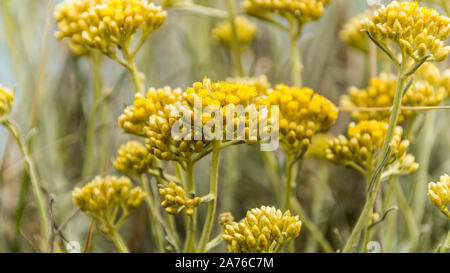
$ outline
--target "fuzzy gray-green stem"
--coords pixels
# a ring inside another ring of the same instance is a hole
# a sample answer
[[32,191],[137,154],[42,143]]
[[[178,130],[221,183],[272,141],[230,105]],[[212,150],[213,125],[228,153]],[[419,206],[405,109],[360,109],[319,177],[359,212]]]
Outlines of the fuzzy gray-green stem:
[[407,68],[408,60],[404,53],[401,65],[398,72],[398,77],[395,95],[392,110],[386,135],[379,155],[378,156],[378,161],[375,170],[382,170],[378,173],[374,172],[367,181],[369,185],[365,204],[357,222],[353,229],[351,234],[342,252],[353,252],[357,244],[362,231],[366,226],[373,212],[373,209],[381,180],[381,172],[383,169],[385,163],[385,159],[390,152],[389,146],[399,117],[402,98],[406,77],[405,73]]
[[37,172],[33,161],[30,155],[26,144],[21,138],[20,132],[17,126],[9,120],[2,122],[8,129],[15,140],[22,154],[25,165],[30,177],[32,188],[33,194],[38,210],[41,228],[41,237],[43,249],[44,253],[49,250],[50,226],[48,217],[47,212],[47,207],[43,200],[41,188],[38,178]]
[[215,217],[215,213],[217,204],[218,177],[220,158],[220,154],[221,148],[220,150],[221,141],[215,139],[212,144],[213,145],[210,179],[210,193],[215,197],[208,204],[208,209],[207,214],[202,232],[199,243],[199,249],[198,247],[199,252],[205,252],[206,248],[212,229]]

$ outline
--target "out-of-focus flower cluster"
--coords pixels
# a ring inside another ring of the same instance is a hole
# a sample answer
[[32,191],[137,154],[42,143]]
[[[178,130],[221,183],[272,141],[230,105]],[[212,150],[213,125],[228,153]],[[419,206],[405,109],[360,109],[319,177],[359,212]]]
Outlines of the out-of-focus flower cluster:
[[267,78],[267,76],[263,75],[261,75],[257,77],[227,78],[226,80],[227,82],[237,84],[242,84],[250,86],[255,88],[258,95],[266,95],[268,91],[271,87],[271,85]]
[[263,17],[269,14],[273,14],[281,16],[288,20],[294,19],[301,25],[311,21],[318,20],[322,16],[324,9],[332,0],[243,0],[242,5],[243,9],[249,14],[259,17]]
[[313,137],[311,142],[312,142],[306,153],[306,156],[311,157],[317,159],[326,159],[326,150],[328,146],[329,141],[333,139],[332,135],[325,133],[319,133]]
[[13,106],[14,102],[14,97],[15,97],[13,92],[7,88],[6,88],[1,85],[0,86],[0,124],[2,120],[2,119],[6,118],[9,114]]
[[328,129],[336,121],[338,114],[337,108],[334,104],[324,97],[314,93],[313,89],[307,88],[289,87],[284,84],[278,85],[265,96],[259,97],[257,103],[260,105],[275,106],[279,106],[279,118],[280,142],[287,152],[295,154],[301,153],[306,151],[311,143],[311,138],[317,133]]
[[82,188],[75,188],[72,194],[74,204],[82,209],[81,210],[103,221],[107,226],[112,227],[116,224],[117,211],[122,210],[121,218],[125,218],[139,207],[146,197],[144,191],[139,187],[131,188],[131,180],[126,177],[107,176],[105,177],[97,177]]
[[119,171],[124,173],[137,174],[141,174],[147,172],[152,166],[153,161],[153,157],[143,145],[138,141],[130,141],[120,147],[117,153],[116,159],[113,163],[114,167]]
[[371,12],[365,12],[365,13],[358,15],[354,17],[347,23],[343,27],[339,34],[342,41],[343,41],[350,46],[356,49],[360,50],[364,52],[368,52],[369,43],[369,39],[365,33],[360,30],[363,29],[363,21],[371,18],[372,14]]
[[152,31],[160,27],[166,18],[166,12],[160,7],[153,4],[146,0],[68,0],[58,5],[55,10],[54,15],[58,24],[58,30],[55,34],[55,37],[61,40],[65,38],[70,39],[71,49],[77,54],[85,54],[89,48],[97,49],[108,55],[115,53],[117,47],[123,47],[128,46],[134,34],[140,29],[142,30],[142,38],[146,38]]
[[[392,106],[395,95],[397,80],[395,75],[382,73],[379,77],[372,78],[367,89],[359,89],[355,87],[350,87],[348,95],[343,95],[341,99],[341,105],[345,107],[388,107]],[[446,91],[439,82],[441,82],[439,69],[433,64],[429,63],[425,63],[416,73],[416,77],[413,84],[404,95],[402,101],[402,106],[435,106],[440,104],[446,97]],[[353,111],[352,116],[357,120],[366,120],[373,119],[387,121],[390,115],[390,111]],[[402,123],[415,113],[411,110],[401,110],[398,121],[398,125]]]
[[450,213],[447,208],[450,202],[450,178],[448,174],[445,174],[440,177],[440,181],[436,182],[430,182],[428,185],[428,195],[434,205],[444,213],[450,220]]
[[[245,51],[251,43],[257,31],[257,26],[242,16],[238,16],[235,18],[235,22],[237,38],[240,50]],[[229,20],[226,20],[215,27],[212,32],[213,36],[222,44],[230,48],[232,47],[233,36],[232,33],[232,28]]]
[[400,47],[402,51],[416,60],[422,59],[429,54],[431,55],[430,61],[442,61],[450,54],[450,47],[445,45],[444,43],[450,35],[450,18],[444,16],[440,16],[437,11],[433,9],[420,7],[418,3],[414,1],[408,2],[402,2],[392,1],[388,6],[382,6],[376,11],[371,19],[367,19],[363,21],[362,27],[367,30],[374,39],[383,43],[389,40],[396,42]]
[[191,199],[190,198],[186,198],[186,194],[183,188],[177,185],[173,182],[170,182],[168,187],[159,189],[159,192],[163,200],[161,204],[162,207],[166,209],[164,210],[169,214],[175,215],[184,209],[186,215],[190,216],[194,213],[194,209],[201,204],[201,200],[198,196]]
[[225,226],[225,230],[223,236],[224,241],[228,244],[228,250],[235,253],[268,252],[274,251],[273,247],[273,243],[283,244],[287,241],[296,238],[300,232],[302,224],[298,216],[291,216],[289,210],[282,214],[281,210],[271,207],[262,206],[261,208],[256,208],[248,211],[245,218],[239,222],[233,222]]
[[[326,150],[326,158],[332,162],[339,165],[344,165],[353,167],[358,166],[365,171],[371,170],[377,161],[377,155],[383,144],[388,126],[386,122],[371,120],[365,120],[357,123],[351,122],[348,127],[347,133],[347,137],[342,135],[330,141]],[[408,174],[414,172],[418,169],[418,165],[414,160],[414,156],[406,153],[409,146],[409,141],[401,139],[403,131],[402,127],[398,126],[394,129],[394,134],[390,143],[391,148],[391,152],[384,169],[385,172],[389,171],[389,173],[398,175],[403,174]]]

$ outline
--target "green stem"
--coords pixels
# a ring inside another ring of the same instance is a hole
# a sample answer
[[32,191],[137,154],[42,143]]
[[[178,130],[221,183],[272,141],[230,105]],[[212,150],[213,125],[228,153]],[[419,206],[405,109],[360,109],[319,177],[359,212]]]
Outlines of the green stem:
[[[391,253],[393,250],[393,246],[397,238],[397,234],[396,230],[397,224],[397,214],[388,217],[385,221],[386,221],[384,232],[385,234],[383,238],[383,246],[384,252]],[[391,176],[386,193],[383,199],[383,211],[389,208],[394,206],[396,204],[394,196],[394,183],[392,183],[396,176]]]
[[404,217],[405,223],[409,233],[410,237],[410,251],[412,252],[416,249],[418,242],[419,230],[412,211],[410,207],[406,198],[405,197],[397,176],[390,182],[393,183],[393,189],[401,211]]
[[[450,229],[449,231],[446,238],[443,243],[439,250],[440,253],[450,253]],[[450,216],[449,217],[450,219]]]
[[302,85],[301,66],[301,62],[298,44],[299,36],[300,36],[298,31],[296,30],[295,23],[291,23],[290,28],[289,34],[290,50],[291,58],[290,56],[291,66],[291,70],[292,84],[297,87],[301,87]]
[[152,200],[153,195],[152,194],[149,188],[147,179],[144,173],[140,177],[141,184],[143,188],[146,195],[146,201],[148,206],[149,220],[149,225],[158,250],[158,252],[163,253],[165,252],[164,243],[163,238],[164,240],[164,236],[163,231],[159,223],[156,213],[157,210],[154,205],[154,200]]
[[126,244],[123,240],[119,233],[114,229],[108,234],[109,236],[109,237],[116,247],[120,253],[128,253],[130,252]]
[[206,249],[207,244],[211,233],[215,217],[215,213],[217,204],[218,177],[220,157],[220,148],[221,142],[218,140],[214,140],[212,144],[213,145],[210,179],[210,192],[215,198],[208,203],[208,209],[207,214],[202,232],[199,243],[199,252],[203,253]]
[[130,46],[128,45],[123,48],[124,57],[128,64],[126,67],[129,71],[131,75],[133,83],[135,87],[137,93],[145,94],[144,93],[144,88],[140,73],[137,67],[134,56],[133,55],[130,51]]
[[[380,154],[378,156],[378,161],[375,170],[382,170],[385,163],[384,159],[388,156],[390,144],[398,120],[402,98],[403,91],[406,78],[405,78],[404,74],[407,68],[408,58],[403,54],[402,62],[399,71],[396,89],[392,110],[387,131]],[[362,231],[366,226],[373,212],[373,209],[381,180],[380,172],[373,172],[370,176],[370,180],[367,180],[368,184],[374,182],[372,189],[369,185],[369,192],[368,192],[365,204],[357,222],[353,229],[351,234],[342,252],[353,252],[357,244]]]
[[291,202],[292,191],[295,189],[296,185],[295,179],[297,176],[298,170],[301,163],[297,165],[295,159],[295,155],[291,154],[288,154],[286,164],[286,174],[285,191],[284,208],[285,210],[289,210]]
[[37,172],[33,161],[29,153],[28,148],[25,143],[21,140],[20,132],[17,126],[9,120],[2,122],[8,129],[14,138],[21,152],[28,172],[31,180],[32,190],[38,210],[40,220],[41,228],[41,235],[42,239],[43,251],[45,252],[49,250],[50,226],[47,214],[47,207],[44,202],[42,195],[41,186],[39,182]]
[[[196,252],[196,247],[195,243],[196,239],[197,217],[196,211],[192,216],[186,216],[186,225],[187,231],[186,229],[187,234],[184,248],[184,252]],[[195,196],[195,192],[194,169],[194,163],[191,161],[187,163],[186,172],[187,183],[186,184],[187,191],[189,195],[194,194]]]
[[432,149],[434,141],[435,135],[434,128],[437,115],[437,111],[431,111],[425,115],[425,122],[421,139],[417,142],[421,143],[418,148],[417,155],[417,161],[420,167],[418,170],[413,183],[413,189],[411,195],[412,201],[413,199],[412,205],[416,221],[419,223],[421,222],[424,214],[425,208],[425,204],[427,197],[423,192],[426,192],[428,179],[428,173]]
[[236,13],[235,0],[227,0],[228,12],[229,16],[229,20],[231,27],[232,44],[231,44],[233,56],[234,58],[234,69],[235,75],[239,77],[243,77],[245,74],[242,61],[241,58],[241,54],[239,41],[237,32],[236,21],[235,22],[236,17]]
[[101,98],[102,81],[101,72],[101,56],[95,52],[94,52],[90,59],[91,63],[91,67],[93,74],[93,89],[91,105],[87,127],[86,133],[85,156],[83,168],[82,173],[82,177],[86,178],[91,176],[96,166],[95,162],[97,162],[95,155],[96,140],[97,116],[100,104]]

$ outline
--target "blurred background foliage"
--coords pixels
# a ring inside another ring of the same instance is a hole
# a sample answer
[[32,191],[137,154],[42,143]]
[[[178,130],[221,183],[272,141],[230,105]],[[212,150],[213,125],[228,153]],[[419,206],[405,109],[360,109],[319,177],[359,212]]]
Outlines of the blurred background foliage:
[[[85,184],[94,177],[82,177],[84,137],[92,99],[92,72],[87,58],[73,56],[65,43],[58,42],[53,36],[56,26],[52,12],[59,0],[0,0],[0,83],[11,88],[15,86],[17,99],[12,115],[29,139],[29,143],[46,195],[52,193],[55,197],[54,209],[57,221],[61,223],[75,211],[71,198],[72,188]],[[185,10],[169,9],[167,21],[151,35],[137,57],[138,66],[146,76],[145,83],[147,87],[186,87],[207,76],[215,80],[223,80],[232,75],[232,58],[229,50],[220,45],[211,35],[211,30],[222,19],[192,13]],[[348,20],[368,8],[367,0],[333,0],[320,20],[307,25],[301,37],[300,46],[304,68],[303,83],[338,104],[340,95],[346,92],[349,86],[366,87],[369,78],[367,57],[343,44],[339,38],[339,31]],[[353,170],[307,158],[301,172],[297,192],[301,202],[334,247],[341,248],[359,214],[364,201],[365,179]],[[35,252],[38,230],[36,209],[19,151],[6,130],[0,127],[0,252]],[[224,182],[220,184],[218,212],[231,211],[236,219],[242,219],[247,209],[267,205],[276,205],[258,148],[241,145],[239,149],[239,163],[227,162],[227,156],[222,160],[220,182],[231,172],[239,177],[237,188],[229,188]],[[106,122],[98,122],[97,133],[107,135],[107,143],[97,142],[96,147],[107,145],[107,155],[103,161],[94,160],[97,175],[116,173],[111,163],[118,147],[131,137],[123,133],[117,123],[117,117],[122,113],[124,106],[133,103],[134,92],[131,80],[127,72],[115,62],[104,58],[102,69],[104,94],[108,109]],[[242,55],[248,76],[266,74],[271,83],[290,83],[288,37],[272,25],[250,18],[258,27],[258,34],[251,47]],[[431,141],[431,159],[425,182],[438,180],[439,175],[450,170],[450,140],[449,111],[438,111]],[[420,228],[421,233],[419,251],[431,252],[446,233],[449,223],[426,198],[426,214]],[[126,225],[123,234],[132,251],[145,252],[155,250],[148,231],[145,208],[141,208]],[[63,231],[66,238],[84,243],[89,229],[89,216],[79,213]],[[407,251],[408,235],[398,210],[387,217],[399,217],[394,251]],[[209,159],[205,159],[195,168],[200,194],[208,193]],[[318,251],[317,245],[312,241],[306,229],[302,229],[297,248],[302,251]],[[97,232],[94,237],[93,251],[114,251],[113,246]],[[346,113],[341,113],[337,123],[330,130],[335,135],[343,132],[351,117]],[[225,0],[203,0],[195,3],[226,10]],[[417,174],[401,177],[401,184],[407,195]],[[411,151],[417,156],[416,151],[426,141],[418,134]],[[318,191],[322,192],[323,204],[314,201]],[[440,64],[442,68],[449,67],[449,62]],[[202,207],[200,215],[206,213]]]

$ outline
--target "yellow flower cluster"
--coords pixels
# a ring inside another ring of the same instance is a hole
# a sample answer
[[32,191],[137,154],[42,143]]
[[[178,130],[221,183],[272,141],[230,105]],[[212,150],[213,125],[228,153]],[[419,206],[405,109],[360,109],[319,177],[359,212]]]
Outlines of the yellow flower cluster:
[[356,49],[360,50],[364,52],[368,52],[369,39],[365,33],[361,32],[361,29],[363,29],[362,23],[363,21],[371,18],[372,14],[371,12],[366,12],[354,17],[347,23],[343,27],[339,34],[341,40],[350,46]]
[[[339,165],[344,165],[353,167],[358,166],[365,172],[372,169],[377,160],[377,154],[381,148],[389,125],[385,122],[372,120],[365,120],[357,123],[351,122],[348,127],[347,133],[348,137],[342,135],[330,141],[326,150],[326,158],[332,162]],[[418,170],[418,165],[414,160],[414,156],[406,153],[409,146],[409,141],[401,139],[403,131],[402,127],[398,126],[394,129],[394,134],[390,143],[391,147],[391,151],[390,156],[385,167],[385,171],[389,170],[393,174],[408,174]]]
[[97,49],[108,55],[115,53],[116,47],[125,47],[130,43],[134,34],[141,28],[144,39],[154,30],[160,27],[166,18],[166,12],[160,7],[153,4],[146,0],[67,0],[56,7],[54,14],[58,24],[58,30],[55,34],[56,38],[61,40],[65,38],[69,38],[71,43],[71,48],[78,54],[84,54],[88,48]]
[[449,205],[450,201],[450,178],[448,174],[445,174],[440,177],[440,181],[438,182],[430,182],[428,185],[428,195],[434,205],[444,213],[450,220],[450,213],[447,207]]
[[[235,19],[236,32],[239,45],[241,52],[245,51],[252,41],[257,31],[257,26],[242,16],[237,16]],[[229,20],[226,20],[215,27],[212,32],[213,36],[222,44],[230,48],[232,47],[232,29]]]
[[113,163],[114,167],[119,171],[125,173],[137,174],[141,174],[147,172],[152,165],[153,161],[153,157],[141,143],[137,141],[130,141],[120,147],[117,153],[116,159]]
[[243,0],[242,5],[243,9],[249,14],[256,16],[262,17],[268,14],[275,14],[283,17],[289,20],[294,19],[301,25],[308,22],[318,20],[323,14],[325,6],[329,4],[332,0]]
[[[359,89],[355,87],[350,87],[348,95],[341,96],[341,105],[345,107],[390,107],[393,103],[397,83],[396,76],[389,74],[382,73],[379,77],[372,78],[367,89]],[[440,86],[440,75],[439,71],[435,65],[430,63],[425,63],[416,74],[416,78],[413,84],[404,95],[402,102],[402,106],[435,106],[440,104],[446,97],[446,92],[444,88]],[[353,111],[352,116],[357,120],[365,120],[374,119],[383,121],[387,121],[390,116],[390,111]],[[412,116],[414,112],[410,110],[401,110],[398,120],[398,124],[402,123]]]
[[1,124],[2,119],[7,117],[13,106],[14,100],[14,93],[10,90],[0,85],[0,122]]
[[252,77],[232,78],[227,78],[226,81],[230,83],[247,85],[255,88],[258,95],[266,95],[268,91],[271,87],[271,85],[267,78],[267,76],[263,75],[261,75],[257,77]]
[[105,177],[97,177],[82,188],[75,188],[72,194],[74,204],[79,207],[85,212],[90,214],[94,217],[98,218],[111,227],[116,223],[117,210],[122,209],[122,218],[126,218],[131,213],[137,209],[145,199],[145,194],[140,187],[131,188],[131,180],[126,177],[107,176]]
[[429,53],[432,57],[428,60],[433,61],[442,61],[450,54],[450,47],[444,45],[444,43],[450,35],[450,18],[444,16],[440,16],[436,10],[427,8],[420,7],[418,3],[414,1],[408,2],[402,2],[392,1],[389,5],[383,6],[376,11],[371,19],[364,20],[362,27],[367,30],[373,39],[383,42],[391,40],[398,44],[404,53],[417,60],[421,59]]
[[273,252],[274,243],[281,245],[287,241],[296,238],[300,232],[302,224],[298,216],[292,216],[288,210],[284,213],[274,207],[269,207],[264,206],[257,208],[248,211],[245,218],[239,222],[233,222],[225,226],[225,231],[222,237],[227,244],[230,251],[235,253],[266,252]]
[[146,133],[150,117],[160,111],[167,105],[169,105],[181,100],[182,94],[182,89],[176,89],[173,90],[169,87],[165,87],[160,89],[150,88],[145,96],[139,93],[138,92],[135,96],[134,104],[127,107],[124,111],[124,113],[119,116],[119,125],[128,133],[140,136],[146,136]]
[[316,134],[329,128],[336,121],[338,114],[337,108],[334,104],[324,97],[314,93],[313,89],[307,88],[289,87],[283,84],[279,84],[265,96],[259,97],[257,101],[258,105],[279,106],[279,117],[280,141],[285,151],[295,154],[306,152],[311,142],[311,138]]
[[195,197],[192,199],[186,198],[186,194],[183,188],[177,185],[173,182],[170,182],[169,187],[159,189],[159,192],[163,200],[160,206],[164,207],[166,212],[173,215],[179,213],[183,208],[186,215],[189,216],[193,215],[195,208],[201,204],[201,200],[199,197]]

